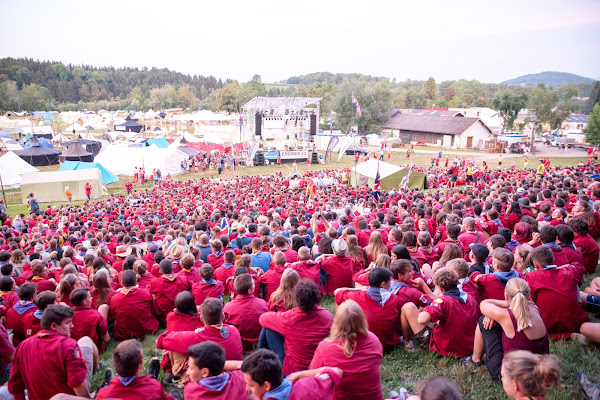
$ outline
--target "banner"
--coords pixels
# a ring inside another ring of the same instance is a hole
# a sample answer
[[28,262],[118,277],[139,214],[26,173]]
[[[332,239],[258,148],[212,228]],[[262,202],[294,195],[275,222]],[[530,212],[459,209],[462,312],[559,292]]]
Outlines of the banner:
[[339,142],[339,138],[336,136],[332,136],[327,147],[324,159],[326,161],[328,157],[332,151]]
[[255,156],[259,146],[259,143],[255,141],[253,141],[250,146],[248,152],[248,160],[253,160]]
[[340,147],[338,158],[338,162],[339,162],[346,151],[349,147],[352,142],[352,139],[349,137],[347,136],[343,138],[344,140],[344,142]]

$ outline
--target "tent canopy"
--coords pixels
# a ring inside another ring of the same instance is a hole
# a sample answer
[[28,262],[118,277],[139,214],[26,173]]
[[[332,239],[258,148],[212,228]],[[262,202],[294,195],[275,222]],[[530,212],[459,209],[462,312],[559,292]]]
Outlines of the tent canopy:
[[86,169],[97,168],[101,171],[102,181],[105,184],[109,184],[114,183],[119,181],[119,178],[115,175],[102,166],[101,164],[93,162],[67,161],[65,161],[61,166],[58,171],[62,171],[81,170]]
[[89,152],[84,149],[79,141],[73,141],[68,147],[66,151],[62,154],[60,156],[61,161],[80,161],[91,162],[93,159],[93,155]]
[[33,137],[27,141],[23,147],[25,149],[36,146],[44,147],[50,149],[54,147],[51,140],[43,137],[37,137],[35,136]]
[[177,175],[181,173],[181,161],[189,159],[188,155],[174,148],[161,149],[154,145],[146,147],[129,147],[127,143],[114,143],[104,149],[94,160],[103,165],[116,175],[125,175],[132,176],[136,167],[139,168],[144,167],[148,175],[150,174],[153,169],[160,169],[164,177],[168,174]]
[[37,146],[33,146],[35,147],[30,147],[16,154],[31,165],[34,166],[41,166],[58,164],[59,160],[59,156],[61,153],[59,150]]
[[128,119],[123,123],[114,125],[114,129],[118,131],[136,132],[138,133],[142,131],[143,125],[138,123],[133,120],[129,119]]
[[8,151],[19,151],[23,150],[23,147],[15,140],[2,137],[0,137],[0,149],[4,149]]
[[161,148],[165,148],[169,147],[169,142],[164,138],[159,138],[157,139],[149,139],[146,143],[147,146],[154,144],[158,147]]
[[[351,177],[351,183],[355,186],[368,186],[373,187],[377,172],[379,169],[380,181],[380,187],[385,190],[389,190],[392,187],[397,187],[401,184],[402,180],[409,170],[389,163],[370,158],[370,159],[352,168]],[[428,188],[428,184],[426,174],[419,172],[413,170],[408,183],[408,187],[413,188],[417,187],[421,190]]]
[[21,177],[26,172],[37,172],[38,170],[11,151],[0,157],[0,174],[2,177],[2,182],[5,189],[18,188],[21,183]]
[[92,187],[91,198],[99,198],[102,192],[102,186],[101,171],[97,168],[91,169],[65,171],[43,172],[30,172],[24,174],[21,183],[21,194],[23,203],[27,203],[27,197],[29,193],[33,193],[39,202],[66,201],[65,190],[67,186],[73,195],[73,200],[82,200],[87,198],[85,194],[85,184],[90,183]]

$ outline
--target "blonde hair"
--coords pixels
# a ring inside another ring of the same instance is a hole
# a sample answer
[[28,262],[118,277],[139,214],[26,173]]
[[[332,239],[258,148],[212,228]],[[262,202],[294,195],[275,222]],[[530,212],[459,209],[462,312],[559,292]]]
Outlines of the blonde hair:
[[378,258],[380,254],[388,254],[388,249],[384,244],[381,235],[378,231],[373,231],[370,236],[369,243],[364,249],[367,257],[374,261]]
[[358,334],[368,335],[368,324],[363,311],[359,305],[354,300],[347,300],[338,307],[331,327],[329,339],[333,341],[339,340],[344,343],[340,347],[343,351],[345,356],[349,358],[353,355],[357,342],[357,338]]
[[377,267],[382,267],[387,269],[391,269],[390,268],[391,259],[389,255],[385,254],[380,254],[374,262],[376,268]]
[[273,304],[277,304],[282,301],[286,310],[289,310],[297,306],[296,305],[294,290],[296,285],[300,280],[300,276],[294,269],[290,268],[286,268],[283,273],[281,278],[280,285],[271,295],[270,299]]
[[505,288],[505,295],[507,298],[508,302],[517,322],[517,330],[518,332],[530,327],[533,325],[532,321],[529,301],[530,297],[530,288],[527,282],[520,278],[516,277],[509,280],[508,281]]
[[511,352],[505,355],[502,364],[503,375],[506,375],[510,379],[519,383],[524,396],[544,396],[549,389],[554,386],[560,386],[561,377],[557,358],[553,355],[541,355],[522,350]]

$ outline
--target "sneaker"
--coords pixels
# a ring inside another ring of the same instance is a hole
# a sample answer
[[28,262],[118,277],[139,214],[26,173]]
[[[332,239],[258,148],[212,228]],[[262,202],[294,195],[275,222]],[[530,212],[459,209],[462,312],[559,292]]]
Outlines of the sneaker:
[[105,372],[105,376],[100,388],[102,388],[109,385],[113,375],[112,369],[108,368],[107,368]]
[[590,339],[583,335],[579,333],[572,333],[571,335],[571,339],[578,342],[584,346],[588,346],[592,345],[593,342]]
[[600,400],[600,384],[593,384],[581,370],[578,370],[576,374],[577,380],[581,387],[587,399],[594,400]]
[[149,365],[149,372],[151,376],[152,374],[152,378],[158,380],[159,375],[160,371],[160,362],[158,358],[157,357],[153,357],[150,362]]
[[180,383],[181,382],[181,378],[177,376],[174,376],[170,371],[166,373],[165,372],[164,382],[168,384],[174,384],[176,385]]
[[430,338],[432,330],[429,326],[426,326],[423,330],[415,334],[415,341],[418,346],[422,349],[425,350],[429,350]]
[[418,351],[418,349],[412,341],[406,341],[408,342],[404,342],[404,347],[405,351],[410,352],[408,353],[413,353]]
[[411,396],[405,388],[401,388],[399,393],[393,390],[388,393],[388,399],[406,400]]

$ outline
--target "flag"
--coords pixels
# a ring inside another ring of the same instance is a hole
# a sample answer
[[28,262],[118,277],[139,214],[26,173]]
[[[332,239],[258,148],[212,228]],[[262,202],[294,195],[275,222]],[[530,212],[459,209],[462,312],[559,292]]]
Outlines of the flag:
[[345,141],[341,144],[338,157],[338,162],[339,162],[346,151],[352,143],[352,139],[348,137],[344,137],[343,140]]
[[361,109],[360,105],[358,101],[354,95],[352,95],[352,104],[356,106],[356,114],[360,116],[361,114]]
[[335,147],[338,143],[339,142],[339,138],[336,136],[332,136],[327,147],[324,159],[327,160],[327,158],[331,153]]
[[377,170],[374,183],[374,190],[379,190],[380,188],[380,179],[379,166],[379,162],[378,165]]
[[220,225],[221,233],[224,234],[229,235],[229,231],[228,220],[226,217],[223,217]]
[[409,180],[411,176],[413,169],[413,164],[412,163],[407,173],[403,178],[400,185],[401,188],[405,188],[408,186]]

